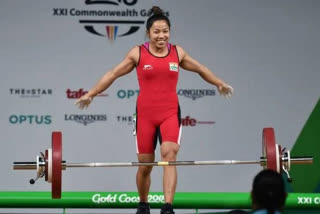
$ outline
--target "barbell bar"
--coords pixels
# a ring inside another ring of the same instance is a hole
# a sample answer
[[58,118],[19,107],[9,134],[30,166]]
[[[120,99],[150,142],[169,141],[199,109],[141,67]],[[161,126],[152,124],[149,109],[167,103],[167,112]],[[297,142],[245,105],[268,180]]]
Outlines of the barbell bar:
[[298,157],[291,157],[289,150],[283,149],[280,145],[276,144],[274,129],[270,127],[263,129],[262,138],[262,157],[258,160],[219,160],[197,161],[176,161],[140,162],[120,162],[98,163],[68,163],[62,160],[62,132],[52,132],[52,148],[50,148],[43,153],[41,151],[40,156],[37,156],[35,162],[13,162],[13,170],[37,170],[37,175],[36,179],[31,179],[29,183],[34,184],[37,179],[44,177],[46,182],[51,183],[52,194],[52,198],[57,199],[61,198],[62,186],[62,171],[67,168],[90,167],[116,167],[149,166],[183,166],[206,165],[225,165],[248,164],[259,164],[264,167],[262,168],[275,170],[280,173],[285,172],[290,183],[292,180],[289,173],[292,164],[313,164],[313,157],[308,156]]

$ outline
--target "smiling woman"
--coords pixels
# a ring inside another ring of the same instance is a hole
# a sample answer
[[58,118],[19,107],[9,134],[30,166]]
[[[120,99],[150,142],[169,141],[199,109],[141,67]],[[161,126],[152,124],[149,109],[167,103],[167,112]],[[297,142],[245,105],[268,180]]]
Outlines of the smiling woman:
[[[175,161],[180,148],[181,128],[182,126],[181,121],[180,110],[176,88],[180,71],[180,67],[186,70],[197,73],[206,81],[211,84],[216,86],[220,94],[227,97],[232,96],[233,88],[217,77],[206,67],[194,59],[180,46],[169,43],[171,24],[169,19],[159,7],[155,6],[151,10],[151,15],[148,19],[146,25],[146,31],[149,41],[141,45],[133,47],[128,53],[122,62],[105,74],[95,86],[87,93],[79,98],[76,103],[82,109],[88,107],[94,97],[106,90],[116,79],[129,73],[136,68],[139,85],[139,94],[137,99],[136,116],[136,149],[139,162],[154,162],[156,145],[158,138],[160,142],[161,161]],[[152,170],[152,166],[139,166],[136,177],[136,182],[139,194],[140,201],[138,207],[137,214],[150,214],[150,207],[148,201],[148,197],[151,180],[150,174]],[[176,166],[163,166],[163,176],[164,204],[161,210],[161,214],[174,214],[172,204],[176,190],[177,178]]]

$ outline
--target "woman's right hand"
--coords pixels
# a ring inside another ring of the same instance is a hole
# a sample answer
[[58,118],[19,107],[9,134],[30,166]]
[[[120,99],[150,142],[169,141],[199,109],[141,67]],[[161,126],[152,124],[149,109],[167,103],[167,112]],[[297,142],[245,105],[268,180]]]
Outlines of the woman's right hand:
[[85,94],[78,99],[75,103],[75,105],[76,105],[81,109],[88,108],[88,107],[92,101],[93,99],[94,98],[90,96],[87,94],[89,93]]

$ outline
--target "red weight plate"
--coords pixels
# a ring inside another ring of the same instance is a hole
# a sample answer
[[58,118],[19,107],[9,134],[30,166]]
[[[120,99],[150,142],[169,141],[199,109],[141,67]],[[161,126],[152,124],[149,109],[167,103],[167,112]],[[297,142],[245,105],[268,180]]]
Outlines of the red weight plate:
[[263,149],[264,147],[263,155],[265,159],[266,157],[267,163],[267,168],[273,170],[277,171],[277,160],[276,145],[275,138],[274,129],[269,127],[270,128],[264,128],[263,131],[263,140],[262,138],[263,144]]
[[45,181],[48,181],[48,150],[45,150],[45,158],[44,156],[45,160]]
[[60,132],[53,132],[52,135],[52,198],[57,199],[61,198],[62,186],[61,187],[62,181],[62,133]]

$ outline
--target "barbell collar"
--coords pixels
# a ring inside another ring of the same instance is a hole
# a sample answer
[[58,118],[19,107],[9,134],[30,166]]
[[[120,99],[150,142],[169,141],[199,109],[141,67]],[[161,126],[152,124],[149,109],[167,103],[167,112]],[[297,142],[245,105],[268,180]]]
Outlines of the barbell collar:
[[[13,165],[13,169],[16,170],[36,170],[37,168],[37,162],[14,162]],[[66,170],[66,161],[62,161],[62,169]],[[40,161],[39,164],[40,167],[45,167],[45,163],[44,161]]]

